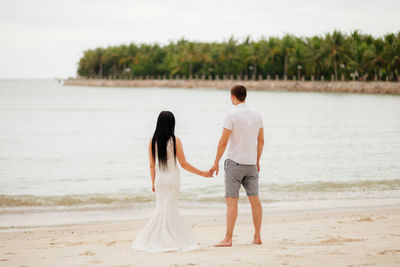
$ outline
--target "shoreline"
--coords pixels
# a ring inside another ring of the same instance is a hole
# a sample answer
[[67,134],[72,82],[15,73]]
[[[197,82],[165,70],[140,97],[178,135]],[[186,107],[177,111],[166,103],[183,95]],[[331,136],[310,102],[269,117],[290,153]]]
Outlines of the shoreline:
[[62,81],[65,86],[84,86],[107,87],[156,87],[179,88],[206,88],[223,89],[228,90],[235,84],[239,83],[244,85],[248,90],[261,91],[274,91],[303,92],[326,92],[349,93],[385,94],[400,94],[400,82],[370,81],[336,81],[332,82],[328,81],[317,81],[263,80],[201,80],[197,79],[187,80],[169,80],[165,79],[141,80],[128,80],[84,79],[69,79]]
[[[154,202],[144,207],[138,207],[124,206],[111,208],[106,206],[102,207],[77,207],[70,209],[62,209],[62,207],[54,207],[54,209],[46,209],[46,208],[28,211],[8,209],[10,210],[0,210],[0,232],[17,231],[22,231],[26,229],[31,229],[47,227],[53,227],[106,222],[108,223],[139,220],[149,218],[152,214],[156,205]],[[340,209],[344,210],[349,209],[362,209],[371,208],[375,209],[392,207],[393,208],[400,206],[400,199],[396,198],[382,198],[378,199],[352,199],[330,200],[311,200],[263,203],[262,205],[265,212],[270,214],[298,212],[310,212],[321,211],[325,209],[330,210]],[[179,211],[182,216],[191,217],[224,216],[226,207],[224,202],[211,204],[201,203],[193,203],[181,202],[179,206]],[[243,199],[239,204],[239,212],[250,216],[251,212],[248,200]]]
[[322,266],[362,266],[366,265],[393,266],[400,264],[400,209],[396,207],[366,207],[362,208],[350,208],[324,209],[309,211],[300,210],[276,212],[264,212],[262,230],[263,244],[259,246],[251,244],[253,229],[251,215],[239,212],[233,239],[233,248],[216,248],[211,245],[222,239],[225,231],[225,216],[183,216],[184,220],[193,230],[199,245],[199,249],[185,252],[151,253],[133,250],[130,245],[149,219],[143,219],[115,222],[104,222],[56,226],[10,232],[0,232],[0,237],[3,241],[0,247],[0,266],[170,266]]

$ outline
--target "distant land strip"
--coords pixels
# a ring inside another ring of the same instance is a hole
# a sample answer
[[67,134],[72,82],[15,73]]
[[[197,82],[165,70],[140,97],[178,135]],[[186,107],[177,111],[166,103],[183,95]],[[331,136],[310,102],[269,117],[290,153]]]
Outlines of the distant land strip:
[[302,92],[329,92],[352,93],[388,94],[400,94],[400,82],[370,81],[313,81],[269,80],[212,80],[190,79],[164,79],[128,80],[118,79],[114,80],[102,79],[90,79],[81,78],[77,79],[68,79],[63,81],[63,84],[69,86],[84,86],[107,87],[157,87],[180,88],[207,88],[224,89],[229,90],[234,84],[243,84],[248,90],[267,91],[279,91]]

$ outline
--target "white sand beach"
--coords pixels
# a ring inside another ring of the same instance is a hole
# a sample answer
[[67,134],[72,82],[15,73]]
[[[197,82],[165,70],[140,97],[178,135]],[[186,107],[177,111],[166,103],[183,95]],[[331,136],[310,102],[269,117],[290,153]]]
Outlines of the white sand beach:
[[41,227],[34,229],[20,229],[0,233],[0,266],[169,266],[400,266],[400,208],[395,206],[386,207],[352,208],[280,211],[269,212],[264,214],[262,233],[264,243],[260,245],[251,244],[253,229],[251,215],[239,214],[235,230],[233,248],[216,248],[211,245],[223,237],[225,229],[225,216],[211,217],[184,217],[186,223],[191,226],[198,240],[199,250],[186,252],[148,253],[131,249],[132,242],[147,220],[134,220],[130,221]]

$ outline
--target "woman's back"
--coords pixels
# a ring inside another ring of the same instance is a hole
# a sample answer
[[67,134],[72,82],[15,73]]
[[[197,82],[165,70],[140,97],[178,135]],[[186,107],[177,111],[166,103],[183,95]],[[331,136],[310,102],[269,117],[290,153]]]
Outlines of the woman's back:
[[156,162],[156,169],[160,171],[169,171],[173,170],[176,171],[177,167],[176,158],[174,154],[175,149],[174,148],[174,142],[172,138],[170,138],[167,143],[166,150],[167,153],[166,156],[167,161],[165,166],[161,166],[160,161],[159,163],[158,157],[157,142],[155,146]]
[[179,196],[180,184],[180,174],[174,154],[174,143],[172,137],[167,143],[167,158],[166,165],[161,165],[158,159],[156,161],[156,172],[155,183],[156,203],[157,207],[168,207],[173,209],[177,208],[177,204]]

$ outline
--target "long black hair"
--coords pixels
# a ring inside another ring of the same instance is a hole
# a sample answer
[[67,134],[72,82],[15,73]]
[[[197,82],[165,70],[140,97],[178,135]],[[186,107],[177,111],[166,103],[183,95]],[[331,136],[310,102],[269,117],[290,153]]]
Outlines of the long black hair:
[[175,128],[175,118],[172,112],[168,111],[162,111],[158,116],[156,128],[152,140],[152,154],[155,159],[156,157],[156,145],[157,147],[157,157],[159,161],[159,165],[162,167],[165,167],[167,163],[167,147],[168,141],[172,138],[173,142],[174,154],[175,159],[176,157],[176,139],[174,134]]

